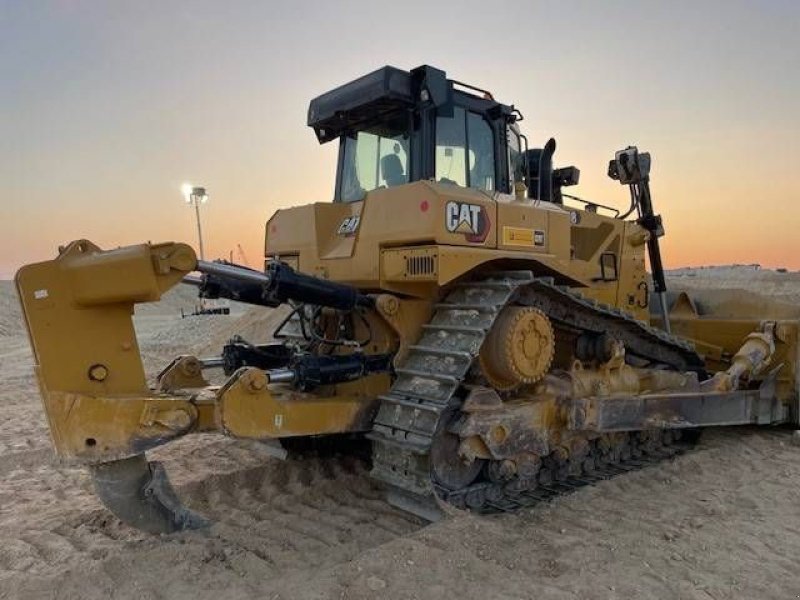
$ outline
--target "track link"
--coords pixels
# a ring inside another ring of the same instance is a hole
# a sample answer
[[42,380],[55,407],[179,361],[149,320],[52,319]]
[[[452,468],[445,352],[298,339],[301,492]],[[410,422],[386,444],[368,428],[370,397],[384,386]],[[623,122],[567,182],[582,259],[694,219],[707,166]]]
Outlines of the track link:
[[[630,450],[623,456],[600,452],[595,443],[587,456],[575,464],[558,466],[552,456],[545,457],[544,462],[549,465],[541,469],[536,478],[523,482],[516,480],[504,482],[480,482],[454,492],[437,487],[437,496],[458,508],[467,508],[482,514],[509,512],[546,502],[618,475],[645,468],[681,454],[693,447],[699,434],[698,429],[687,432],[674,431],[661,432],[665,437],[678,435],[681,439],[668,439],[664,441],[644,440],[638,438],[639,432],[628,434],[624,444]],[[648,435],[654,432],[641,432]]]
[[[455,284],[435,310],[430,322],[423,326],[422,336],[410,351],[403,364],[396,369],[397,377],[388,393],[380,397],[380,406],[369,437],[373,443],[373,465],[371,476],[389,486],[389,493],[401,499],[398,505],[416,505],[420,514],[435,506],[435,494],[457,506],[468,506],[480,510],[508,510],[540,501],[535,499],[551,493],[548,486],[542,486],[537,491],[522,489],[513,492],[495,484],[480,483],[454,492],[443,490],[431,479],[430,449],[444,412],[460,402],[457,392],[465,381],[485,339],[503,308],[513,302],[540,308],[561,327],[590,332],[611,332],[639,357],[681,370],[697,367],[703,363],[688,343],[639,321],[619,309],[590,300],[567,288],[555,285],[552,278],[536,278],[529,270],[495,273],[487,278]],[[583,478],[560,481],[557,487],[571,490],[599,475],[586,474]],[[624,471],[633,464],[620,463],[618,468]]]

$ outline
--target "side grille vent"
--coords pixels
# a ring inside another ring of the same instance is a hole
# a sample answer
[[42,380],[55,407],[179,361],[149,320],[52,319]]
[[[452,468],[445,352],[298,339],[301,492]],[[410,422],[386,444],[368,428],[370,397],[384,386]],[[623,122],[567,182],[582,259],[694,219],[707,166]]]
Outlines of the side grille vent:
[[425,255],[420,256],[406,256],[406,272],[408,276],[413,276],[430,275],[434,274],[436,269],[435,260],[435,256]]

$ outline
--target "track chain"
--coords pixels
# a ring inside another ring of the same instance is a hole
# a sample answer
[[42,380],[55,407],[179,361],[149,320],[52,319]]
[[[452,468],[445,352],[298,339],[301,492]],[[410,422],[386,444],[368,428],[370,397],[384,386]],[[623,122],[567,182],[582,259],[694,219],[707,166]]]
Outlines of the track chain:
[[550,455],[542,461],[548,465],[542,468],[535,478],[522,482],[518,479],[501,482],[479,482],[457,491],[451,491],[437,487],[436,492],[438,497],[458,508],[468,508],[481,514],[494,514],[504,512],[512,512],[521,508],[529,507],[567,495],[583,487],[592,485],[615,476],[647,467],[679,455],[692,448],[697,438],[698,430],[692,430],[683,435],[678,431],[663,431],[664,436],[681,435],[680,439],[672,439],[655,443],[651,440],[643,441],[636,438],[637,432],[628,435],[627,445],[630,449],[626,456],[613,456],[598,451],[595,444],[588,456],[559,467]]
[[[530,271],[501,272],[477,281],[457,283],[436,307],[430,322],[425,325],[419,341],[412,346],[403,364],[396,368],[397,376],[390,390],[379,398],[380,404],[369,438],[373,441],[373,461],[372,476],[415,503],[430,503],[436,493],[458,505],[466,502],[467,490],[480,497],[479,487],[471,486],[456,492],[444,492],[431,481],[430,449],[445,410],[457,404],[456,393],[465,381],[485,339],[502,309],[513,301],[520,304],[541,307],[559,325],[583,331],[612,332],[639,356],[683,370],[689,365],[699,364],[700,359],[688,343],[637,320],[622,310],[590,300],[566,287],[556,286],[552,278],[535,278]],[[528,502],[508,497],[504,501],[497,492],[490,492],[493,505]]]

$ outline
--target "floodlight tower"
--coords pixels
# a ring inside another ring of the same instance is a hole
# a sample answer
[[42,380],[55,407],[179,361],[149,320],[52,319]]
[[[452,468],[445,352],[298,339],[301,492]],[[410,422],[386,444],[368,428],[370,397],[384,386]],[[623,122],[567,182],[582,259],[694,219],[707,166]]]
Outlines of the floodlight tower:
[[201,204],[205,204],[208,200],[208,195],[204,187],[193,186],[192,184],[184,183],[181,188],[185,201],[189,204],[194,206],[195,210],[197,224],[199,247],[200,259],[204,261],[204,250],[200,214],[199,208]]

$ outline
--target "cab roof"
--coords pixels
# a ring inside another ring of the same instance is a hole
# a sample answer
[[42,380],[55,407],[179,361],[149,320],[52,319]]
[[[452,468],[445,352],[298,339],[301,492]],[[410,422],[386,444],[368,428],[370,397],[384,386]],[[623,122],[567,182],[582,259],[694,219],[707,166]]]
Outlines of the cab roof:
[[[309,104],[307,124],[314,129],[320,144],[337,138],[348,131],[359,130],[372,124],[380,122],[399,110],[447,107],[451,106],[454,94],[471,96],[473,101],[482,101],[487,104],[486,109],[503,108],[510,114],[513,109],[497,103],[488,92],[446,78],[445,71],[426,65],[407,71],[391,66],[386,66],[336,88],[313,99]],[[482,93],[479,97],[454,88],[454,84]]]

